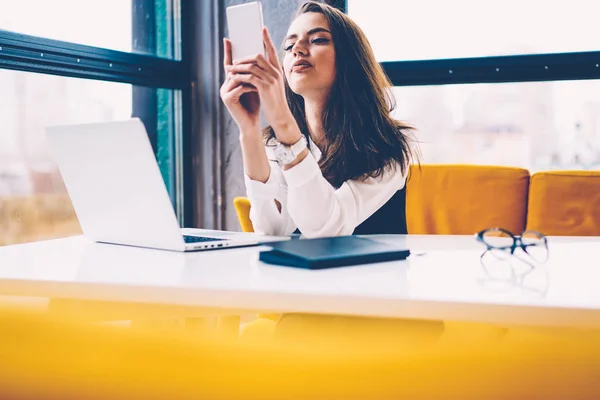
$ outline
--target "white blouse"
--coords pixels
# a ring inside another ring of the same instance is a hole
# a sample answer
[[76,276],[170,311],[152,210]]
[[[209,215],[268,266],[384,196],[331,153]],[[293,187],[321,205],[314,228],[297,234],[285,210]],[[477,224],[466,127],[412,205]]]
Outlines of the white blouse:
[[[368,177],[364,180],[347,180],[337,190],[324,178],[318,164],[321,154],[317,146],[310,140],[310,153],[300,163],[285,171],[274,161],[269,161],[271,169],[269,179],[264,183],[252,180],[244,172],[247,196],[251,204],[250,218],[257,233],[268,235],[286,236],[291,234],[298,228],[306,238],[351,235],[357,227],[387,202],[396,192],[404,187],[407,178],[402,174],[399,164],[395,170],[387,169],[377,178]],[[275,159],[271,145],[266,147],[269,160]],[[281,213],[277,207],[275,199],[281,204]]]

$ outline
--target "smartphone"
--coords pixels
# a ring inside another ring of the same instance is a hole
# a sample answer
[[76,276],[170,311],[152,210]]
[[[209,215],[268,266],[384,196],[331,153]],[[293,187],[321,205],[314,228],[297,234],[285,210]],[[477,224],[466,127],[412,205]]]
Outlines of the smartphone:
[[251,2],[245,4],[227,7],[226,12],[229,37],[232,47],[232,61],[265,53],[262,31],[263,27],[263,16],[261,2]]

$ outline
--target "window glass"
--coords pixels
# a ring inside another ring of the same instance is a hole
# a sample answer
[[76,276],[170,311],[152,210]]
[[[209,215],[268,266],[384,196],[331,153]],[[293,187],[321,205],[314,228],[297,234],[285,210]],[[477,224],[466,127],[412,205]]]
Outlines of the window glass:
[[597,22],[598,6],[596,2],[588,0],[552,1],[540,0],[508,0],[498,1],[464,0],[443,1],[439,0],[348,0],[348,13],[364,30],[373,47],[378,61],[473,57],[492,56],[512,54],[570,52],[600,50],[600,45],[597,39],[600,35],[600,27]]
[[559,169],[600,169],[600,81],[596,80],[575,81],[427,86],[401,87],[393,88],[398,105],[393,115],[417,129],[416,134],[424,163],[460,163],[515,166],[526,168],[532,171]]

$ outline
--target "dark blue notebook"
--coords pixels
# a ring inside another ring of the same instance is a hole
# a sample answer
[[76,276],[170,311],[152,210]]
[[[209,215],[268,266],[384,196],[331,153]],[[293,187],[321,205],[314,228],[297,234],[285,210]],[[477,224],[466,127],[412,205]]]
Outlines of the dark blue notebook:
[[367,238],[355,236],[343,236],[327,238],[292,240],[267,244],[273,250],[262,251],[259,256],[259,260],[266,263],[306,269],[320,269],[354,265],[406,259],[410,254],[410,250],[387,243],[383,243]]

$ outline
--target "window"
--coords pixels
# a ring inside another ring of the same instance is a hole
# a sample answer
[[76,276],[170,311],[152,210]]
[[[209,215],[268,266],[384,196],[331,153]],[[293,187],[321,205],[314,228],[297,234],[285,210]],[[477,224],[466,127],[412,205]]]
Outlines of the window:
[[49,151],[45,136],[45,125],[97,122],[124,119],[134,116],[133,93],[137,90],[150,90],[156,93],[157,104],[151,109],[162,110],[154,121],[155,125],[147,130],[156,133],[157,156],[167,187],[173,182],[172,143],[172,125],[166,116],[173,113],[164,111],[172,106],[173,91],[133,87],[128,84],[90,80],[6,70],[0,70],[0,84],[3,89],[0,93],[0,123],[3,128],[0,132],[0,245],[73,235],[82,233],[78,221],[56,165]]
[[568,2],[550,2],[542,0],[508,0],[500,1],[462,0],[447,1],[431,0],[412,1],[406,0],[348,0],[348,13],[361,27],[370,40],[378,61],[414,60],[491,56],[521,54],[571,52],[598,50],[597,38],[600,33],[596,20],[595,6],[588,0],[572,0]]
[[457,85],[394,87],[394,94],[398,104],[393,116],[417,128],[416,134],[424,163],[459,163],[503,165],[527,168],[532,172],[553,169],[600,169],[600,80],[586,81],[534,82]]
[[180,59],[179,42],[180,33],[179,8],[174,0],[112,0],[92,1],[70,0],[0,0],[0,29],[52,39],[121,51],[145,53],[162,57]]
[[417,128],[416,137],[420,144],[423,163],[463,163],[516,166],[535,171],[553,169],[600,169],[600,46],[596,40],[598,29],[593,19],[595,9],[588,0],[574,0],[567,3],[556,2],[508,0],[501,2],[490,2],[475,0],[437,1],[347,0],[347,11],[364,31],[373,47],[375,54],[395,86],[394,93],[398,104],[394,116]]
[[49,152],[45,137],[45,125],[100,122],[138,117],[144,122],[164,180],[180,222],[184,224],[183,205],[183,162],[182,157],[184,97],[189,96],[189,78],[182,62],[178,0],[111,0],[99,3],[63,0],[52,1],[30,0],[15,2],[0,0],[0,109],[0,238],[0,245],[63,237],[81,233],[81,229],[57,167]]

